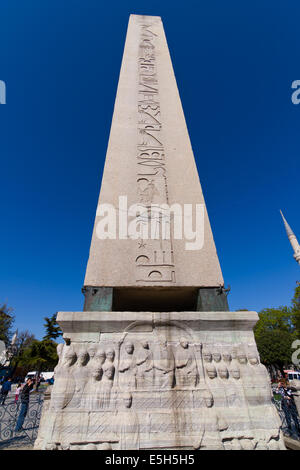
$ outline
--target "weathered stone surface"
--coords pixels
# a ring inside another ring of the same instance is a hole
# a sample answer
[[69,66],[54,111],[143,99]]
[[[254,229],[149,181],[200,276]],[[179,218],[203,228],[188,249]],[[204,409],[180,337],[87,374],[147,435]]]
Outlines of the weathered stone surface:
[[[252,329],[257,317],[256,312],[207,313],[203,312],[109,312],[60,312],[58,320],[69,340],[69,345],[59,346],[59,363],[55,371],[55,381],[47,414],[47,424],[43,418],[43,426],[35,448],[86,449],[86,445],[93,445],[97,448],[126,449],[262,449],[285,448],[279,432],[280,420],[275,408],[271,403],[271,391],[269,378],[264,366],[260,363]],[[100,333],[99,341],[91,341],[87,335],[85,341],[78,341],[72,337],[78,330],[84,335],[97,329]],[[181,322],[182,313],[186,320]],[[217,328],[220,321],[223,328]]]
[[[162,23],[159,17],[131,15],[128,28],[103,176],[99,202],[112,204],[115,208],[119,208],[119,196],[128,196],[128,206],[139,203],[145,206],[151,204],[204,204],[204,200],[174,74]],[[154,240],[101,240],[97,237],[96,228],[98,222],[102,217],[96,216],[84,286],[173,286],[218,286],[224,284],[206,208],[205,208],[204,231],[204,245],[201,250],[189,251],[185,249],[186,239]]]
[[[266,369],[260,362],[252,330],[258,318],[258,313],[221,311],[228,308],[223,280],[207,214],[204,207],[204,246],[201,250],[186,251],[185,239],[121,240],[97,238],[98,215],[96,219],[84,286],[85,300],[84,312],[59,312],[57,319],[64,333],[65,344],[58,347],[59,362],[55,370],[55,380],[50,400],[46,404],[36,445],[36,449],[120,450],[143,449],[284,449],[284,444],[280,432],[280,419],[271,401],[270,381]],[[162,25],[160,18],[131,15],[129,24],[99,202],[112,204],[117,209],[120,195],[128,196],[128,205],[139,203],[146,209],[152,204],[205,204],[202,193]]]

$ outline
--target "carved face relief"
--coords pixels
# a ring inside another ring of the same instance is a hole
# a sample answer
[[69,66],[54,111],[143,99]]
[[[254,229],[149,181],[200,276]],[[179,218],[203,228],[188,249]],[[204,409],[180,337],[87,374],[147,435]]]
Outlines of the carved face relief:
[[87,351],[81,351],[78,356],[78,360],[80,365],[85,365],[88,359],[88,355]]
[[217,353],[213,353],[212,356],[214,361],[216,362],[220,362],[221,360],[221,354],[216,352]]
[[231,361],[231,355],[227,353],[225,354],[223,354],[223,360],[228,363]]
[[115,351],[112,349],[108,349],[106,352],[106,357],[108,361],[113,362],[115,357]]
[[247,358],[245,354],[240,354],[236,357],[238,358],[238,362],[241,364],[246,364],[247,362]]
[[125,343],[125,349],[127,353],[131,355],[131,353],[132,355],[134,351],[134,347],[133,343],[129,342],[127,343]]
[[237,352],[234,348],[232,351],[231,357],[233,358],[231,359],[236,359],[237,357]]
[[124,405],[126,408],[130,408],[132,405],[132,396],[130,394],[126,394],[123,398]]
[[145,349],[149,349],[149,345],[148,341],[144,341],[143,343],[142,341],[142,347]]
[[104,351],[102,350],[98,350],[96,354],[96,358],[97,360],[100,364],[101,366],[105,361],[106,355]]
[[213,401],[212,397],[206,397],[205,400],[206,407],[210,408],[211,407],[213,406]]
[[232,377],[237,380],[240,379],[240,370],[238,369],[232,369],[231,372]]
[[95,356],[97,348],[95,347],[97,346],[93,346],[89,348],[87,352],[88,352],[88,354],[91,359]]
[[92,373],[92,375],[93,379],[98,380],[101,378],[101,374],[102,370],[101,368],[96,368],[98,369],[94,369]]
[[217,375],[217,372],[215,367],[214,366],[212,367],[207,367],[206,370],[207,374],[210,379],[214,379]]
[[212,362],[212,354],[209,352],[204,352],[203,354],[203,358],[205,362]]
[[220,378],[225,379],[229,378],[228,377],[228,372],[227,368],[219,368],[218,371]]
[[113,380],[115,371],[115,367],[114,366],[110,366],[110,367],[105,368],[103,372],[106,378],[110,380]]
[[204,399],[206,406],[207,407],[209,408],[213,406],[213,398],[212,394],[208,391],[205,391],[204,394]]
[[252,365],[254,365],[258,364],[258,360],[257,356],[251,356],[247,359],[249,359],[249,363]]
[[69,367],[74,363],[76,359],[76,355],[75,353],[70,351],[71,352],[66,353],[65,357],[64,358],[64,362],[67,367]]

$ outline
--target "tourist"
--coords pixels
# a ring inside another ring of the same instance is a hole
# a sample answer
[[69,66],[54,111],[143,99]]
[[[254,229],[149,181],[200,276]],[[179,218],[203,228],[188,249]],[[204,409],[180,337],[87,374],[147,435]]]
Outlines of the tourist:
[[297,433],[300,437],[300,428],[299,424],[297,411],[293,396],[292,391],[286,387],[282,380],[278,385],[276,392],[281,395],[281,406],[285,416],[288,428],[288,432],[291,436],[292,432],[292,420],[293,420]]
[[21,406],[20,412],[18,418],[15,430],[15,432],[19,432],[22,431],[22,427],[28,410],[29,404],[29,396],[30,392],[33,388],[34,382],[35,381],[30,378],[28,378],[20,394]]
[[39,375],[36,380],[36,391],[38,391],[38,389],[41,383],[41,378]]
[[4,405],[5,403],[6,398],[8,394],[11,390],[11,378],[8,378],[7,381],[4,382],[1,389],[1,404]]
[[22,385],[23,384],[19,383],[18,384],[15,391],[15,403],[19,402],[18,401],[19,395],[21,391],[22,387]]

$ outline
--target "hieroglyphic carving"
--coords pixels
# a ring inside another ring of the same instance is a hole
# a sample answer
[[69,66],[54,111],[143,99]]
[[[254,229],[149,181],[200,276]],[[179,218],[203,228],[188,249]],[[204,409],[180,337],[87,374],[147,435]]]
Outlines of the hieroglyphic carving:
[[[152,30],[153,23],[143,19],[140,25],[140,36],[138,66],[138,98],[137,105],[139,118],[137,128],[138,133],[137,154],[137,184],[138,202],[144,209],[141,219],[147,219],[150,239],[146,246],[143,239],[138,241],[138,253],[145,256],[136,258],[136,282],[166,282],[167,284],[175,282],[175,270],[170,215],[161,209],[159,205],[168,204],[168,192],[165,159],[165,153],[163,143],[158,81],[155,48],[156,35]],[[170,236],[168,239],[162,232],[162,225],[167,223]],[[152,208],[155,204],[160,208],[156,211]]]

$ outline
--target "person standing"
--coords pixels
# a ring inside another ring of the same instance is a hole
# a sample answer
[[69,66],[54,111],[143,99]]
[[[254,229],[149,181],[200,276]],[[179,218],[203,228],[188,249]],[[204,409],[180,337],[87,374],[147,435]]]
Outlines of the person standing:
[[11,390],[11,378],[8,378],[7,381],[4,382],[1,389],[1,404],[4,405],[6,398],[8,394]]
[[277,388],[275,392],[281,394],[281,406],[285,416],[288,427],[288,432],[291,436],[292,432],[292,420],[293,420],[296,430],[300,437],[300,428],[297,413],[296,407],[294,401],[291,390],[288,389],[282,381]]
[[33,388],[34,382],[33,380],[29,378],[24,386],[20,394],[21,406],[20,412],[17,421],[16,425],[15,432],[18,432],[22,430],[22,428],[25,418],[26,417],[29,405],[29,396],[30,392]]
[[22,387],[21,383],[18,383],[18,384],[15,391],[15,403],[19,402],[18,401],[19,395],[21,391]]
[[40,385],[41,381],[41,377],[39,375],[36,380],[36,390],[37,392]]

